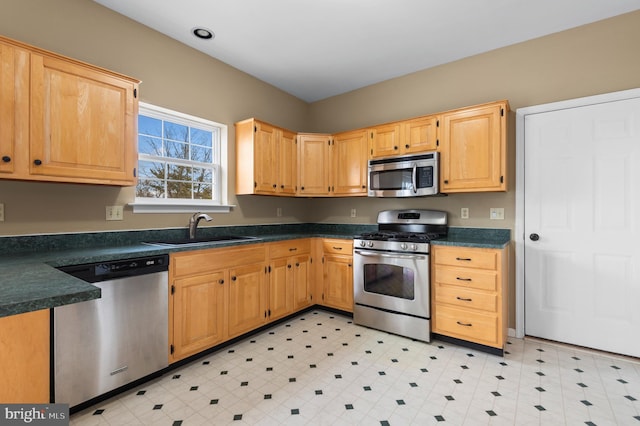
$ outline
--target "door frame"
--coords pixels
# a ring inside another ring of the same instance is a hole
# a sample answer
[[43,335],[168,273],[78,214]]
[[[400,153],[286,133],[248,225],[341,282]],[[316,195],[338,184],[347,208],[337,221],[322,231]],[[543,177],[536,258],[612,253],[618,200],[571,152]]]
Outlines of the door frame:
[[516,327],[515,331],[516,337],[521,338],[525,337],[525,237],[525,184],[524,180],[525,158],[524,150],[525,138],[525,116],[536,114],[597,104],[636,98],[640,98],[640,88],[626,90],[556,102],[520,108],[516,109],[516,188],[515,211],[515,232],[514,236],[516,257],[516,290]]

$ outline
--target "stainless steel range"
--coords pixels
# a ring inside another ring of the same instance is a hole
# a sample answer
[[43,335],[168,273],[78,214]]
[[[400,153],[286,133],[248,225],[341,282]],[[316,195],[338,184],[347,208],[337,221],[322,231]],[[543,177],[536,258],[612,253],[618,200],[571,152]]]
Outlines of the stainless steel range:
[[430,301],[429,244],[432,239],[447,236],[447,213],[442,211],[428,210],[388,210],[378,213],[378,231],[357,236],[354,241],[354,323],[424,341],[430,341]]

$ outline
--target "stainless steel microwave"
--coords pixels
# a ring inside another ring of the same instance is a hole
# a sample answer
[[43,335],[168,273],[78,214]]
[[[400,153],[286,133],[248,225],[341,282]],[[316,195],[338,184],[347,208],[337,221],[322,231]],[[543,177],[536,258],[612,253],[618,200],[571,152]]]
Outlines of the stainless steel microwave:
[[369,160],[368,165],[368,197],[411,197],[435,195],[439,193],[439,177],[438,173],[439,153],[434,151],[420,154]]

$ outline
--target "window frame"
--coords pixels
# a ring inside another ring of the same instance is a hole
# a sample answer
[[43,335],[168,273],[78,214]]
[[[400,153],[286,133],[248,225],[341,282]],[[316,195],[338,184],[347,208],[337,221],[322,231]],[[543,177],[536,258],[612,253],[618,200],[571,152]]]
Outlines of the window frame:
[[[192,127],[215,127],[219,129],[220,135],[219,152],[214,153],[214,159],[217,155],[220,160],[218,165],[219,203],[212,200],[186,199],[170,199],[138,198],[134,193],[135,201],[129,204],[133,207],[133,213],[191,213],[196,210],[202,212],[220,213],[229,212],[233,205],[228,205],[228,129],[227,125],[154,105],[139,101],[138,114]],[[136,118],[136,147],[138,142],[137,116]],[[137,156],[136,161],[140,161],[140,154],[136,148]],[[176,163],[181,163],[179,159]]]

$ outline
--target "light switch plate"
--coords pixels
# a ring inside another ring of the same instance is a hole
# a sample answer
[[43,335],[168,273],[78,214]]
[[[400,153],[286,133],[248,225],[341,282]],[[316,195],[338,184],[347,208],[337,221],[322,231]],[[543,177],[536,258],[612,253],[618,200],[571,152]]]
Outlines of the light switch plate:
[[468,219],[469,217],[469,208],[461,208],[461,211],[460,215],[461,219]]
[[504,208],[490,208],[490,219],[495,220],[504,220]]
[[123,220],[123,206],[106,206],[106,220],[109,221],[119,221]]
[[0,203],[0,222],[3,222],[4,220],[4,204],[2,203]]
[[353,218],[357,217],[356,216],[356,209],[354,208],[352,208],[350,213],[350,217]]

